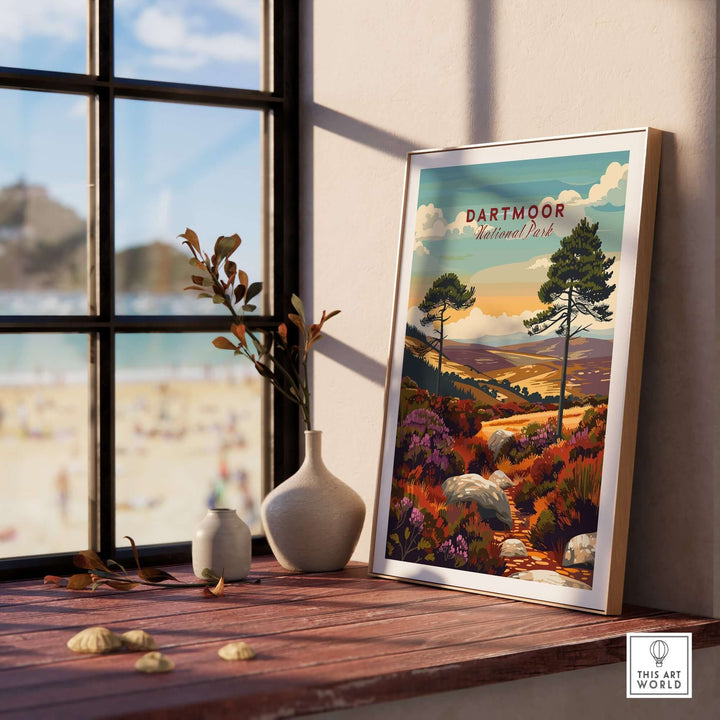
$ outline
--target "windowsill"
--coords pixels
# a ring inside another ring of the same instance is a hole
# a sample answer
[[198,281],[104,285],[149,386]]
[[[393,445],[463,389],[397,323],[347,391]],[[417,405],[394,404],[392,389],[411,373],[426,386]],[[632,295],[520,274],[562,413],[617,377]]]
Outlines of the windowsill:
[[[260,584],[230,584],[222,598],[204,598],[199,589],[72,592],[28,581],[0,585],[2,652],[0,659],[0,706],[8,716],[26,719],[46,716],[163,718],[290,717],[624,661],[626,632],[692,632],[694,649],[720,645],[720,619],[702,618],[627,606],[622,616],[610,618],[574,611],[367,577],[367,568],[359,564],[337,573],[303,575],[287,573],[271,558],[255,558],[251,576],[261,578]],[[175,661],[175,671],[164,675],[143,676],[132,669],[139,654],[75,655],[64,644],[79,628],[101,624],[118,632],[141,628],[153,634],[161,650]],[[233,663],[219,659],[216,652],[226,641],[246,639],[258,653],[254,661]],[[171,569],[179,579],[192,579],[189,567]]]

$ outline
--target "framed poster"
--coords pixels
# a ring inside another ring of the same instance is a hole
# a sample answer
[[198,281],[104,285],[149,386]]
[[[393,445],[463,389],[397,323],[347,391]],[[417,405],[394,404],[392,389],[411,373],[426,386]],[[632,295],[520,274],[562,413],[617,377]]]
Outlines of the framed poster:
[[611,614],[621,612],[622,592],[661,136],[660,130],[644,129],[416,152],[408,155],[391,345],[386,386],[385,415],[370,570],[377,575]]

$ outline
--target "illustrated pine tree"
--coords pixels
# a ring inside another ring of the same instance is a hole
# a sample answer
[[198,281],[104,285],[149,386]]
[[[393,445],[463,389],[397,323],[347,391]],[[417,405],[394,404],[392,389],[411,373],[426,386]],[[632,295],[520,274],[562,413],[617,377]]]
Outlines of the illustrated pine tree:
[[443,344],[446,337],[444,329],[445,322],[450,318],[452,312],[471,308],[475,300],[474,293],[474,286],[468,289],[466,285],[462,284],[455,273],[446,273],[435,279],[418,308],[424,314],[420,321],[423,326],[438,324],[434,331],[436,336],[428,339],[428,344],[438,352],[438,365],[436,387],[436,394],[440,394],[440,385],[442,374],[443,350]]
[[[609,270],[616,258],[609,258],[603,253],[600,239],[597,234],[599,223],[590,224],[584,217],[569,235],[561,240],[560,247],[551,257],[551,263],[547,274],[548,280],[539,288],[538,297],[548,307],[524,322],[530,336],[542,333],[554,327],[557,335],[564,336],[565,340],[558,408],[557,437],[561,436],[570,340],[581,332],[588,330],[592,323],[582,324],[582,317],[599,322],[609,322],[613,316],[606,301],[615,289],[615,285],[608,284],[611,277]],[[573,326],[580,317],[580,322]]]

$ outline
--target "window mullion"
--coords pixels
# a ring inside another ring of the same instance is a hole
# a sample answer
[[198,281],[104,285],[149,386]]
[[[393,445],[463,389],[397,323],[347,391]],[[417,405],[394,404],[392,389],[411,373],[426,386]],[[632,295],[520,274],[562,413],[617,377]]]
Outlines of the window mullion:
[[98,290],[98,315],[102,325],[95,337],[94,373],[95,417],[92,469],[94,476],[90,512],[92,546],[105,558],[115,554],[115,352],[114,213],[114,115],[113,60],[114,54],[113,3],[99,0],[91,0],[97,3],[97,77],[106,83],[97,88],[97,194],[97,219],[98,239],[95,250],[95,279]]
[[[272,211],[274,236],[273,253],[273,307],[276,317],[283,318],[290,305],[291,294],[299,290],[299,257],[298,154],[298,70],[299,58],[297,25],[299,17],[297,4],[276,2],[274,6],[274,29],[273,36],[275,64],[273,70],[274,91],[283,97],[283,105],[273,115],[273,204]],[[298,408],[279,393],[273,393],[273,474],[277,484],[297,470],[297,462],[300,452],[300,429]]]

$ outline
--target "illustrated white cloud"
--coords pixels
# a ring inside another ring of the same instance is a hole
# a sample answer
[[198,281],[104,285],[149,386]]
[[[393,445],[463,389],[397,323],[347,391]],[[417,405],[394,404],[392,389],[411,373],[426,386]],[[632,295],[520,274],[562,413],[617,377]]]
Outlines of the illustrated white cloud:
[[443,212],[441,208],[437,208],[431,203],[427,205],[420,205],[416,214],[415,235],[416,240],[437,240],[443,238],[446,232],[447,224],[443,216]]
[[550,255],[541,255],[519,262],[497,265],[477,271],[463,281],[469,286],[481,287],[486,284],[504,283],[508,284],[517,283],[533,283],[539,287],[547,278],[547,270],[550,264]]
[[441,208],[437,208],[431,203],[427,205],[420,205],[417,210],[415,222],[415,239],[413,249],[418,255],[427,255],[430,253],[423,243],[423,241],[434,241],[442,239],[445,235],[447,224],[443,216],[443,212]]
[[466,213],[460,212],[450,224],[445,220],[442,208],[435,207],[433,203],[425,205],[419,205],[416,215],[414,251],[420,254],[430,254],[423,242],[445,239],[450,236],[458,237],[463,235],[468,236],[474,236],[478,226],[476,222],[466,222]]
[[422,326],[421,319],[424,315],[417,306],[413,306],[409,308],[406,322],[411,325],[425,332],[427,331],[427,327]]
[[[601,177],[600,182],[591,187],[586,198],[574,190],[566,190],[561,192],[557,198],[545,197],[539,205],[549,204],[553,209],[552,215],[555,234],[561,237],[567,236],[586,214],[586,208],[608,205],[623,206],[625,202],[628,169],[629,165],[612,162]],[[557,217],[554,209],[557,204],[564,204],[563,217]]]
[[526,269],[530,271],[534,270],[543,269],[548,269],[551,264],[550,256],[540,256],[535,259],[534,262],[528,265]]
[[594,205],[600,205],[611,204],[615,206],[623,206],[625,202],[629,164],[620,165],[618,162],[613,162],[608,167],[605,173],[601,178],[600,183],[593,185],[590,190],[588,195],[587,204]]
[[460,235],[470,235],[474,236],[478,228],[478,223],[475,221],[467,222],[467,212],[461,211],[456,217],[454,221],[447,225],[446,232],[448,233]]
[[509,315],[505,313],[498,316],[485,314],[479,307],[473,307],[469,314],[461,320],[445,324],[445,328],[448,338],[456,340],[471,340],[485,336],[501,336],[514,334],[528,331],[523,324],[523,320],[531,318],[533,313],[529,311],[524,312],[519,315]]
[[[497,316],[484,314],[478,307],[473,307],[469,314],[461,320],[446,323],[444,327],[447,337],[453,340],[473,340],[480,337],[489,335],[494,336],[501,336],[527,331],[523,324],[523,320],[533,316],[529,311],[516,316],[504,314]],[[421,322],[423,314],[416,305],[408,309],[407,323],[427,333],[431,331],[430,326],[423,326]]]

